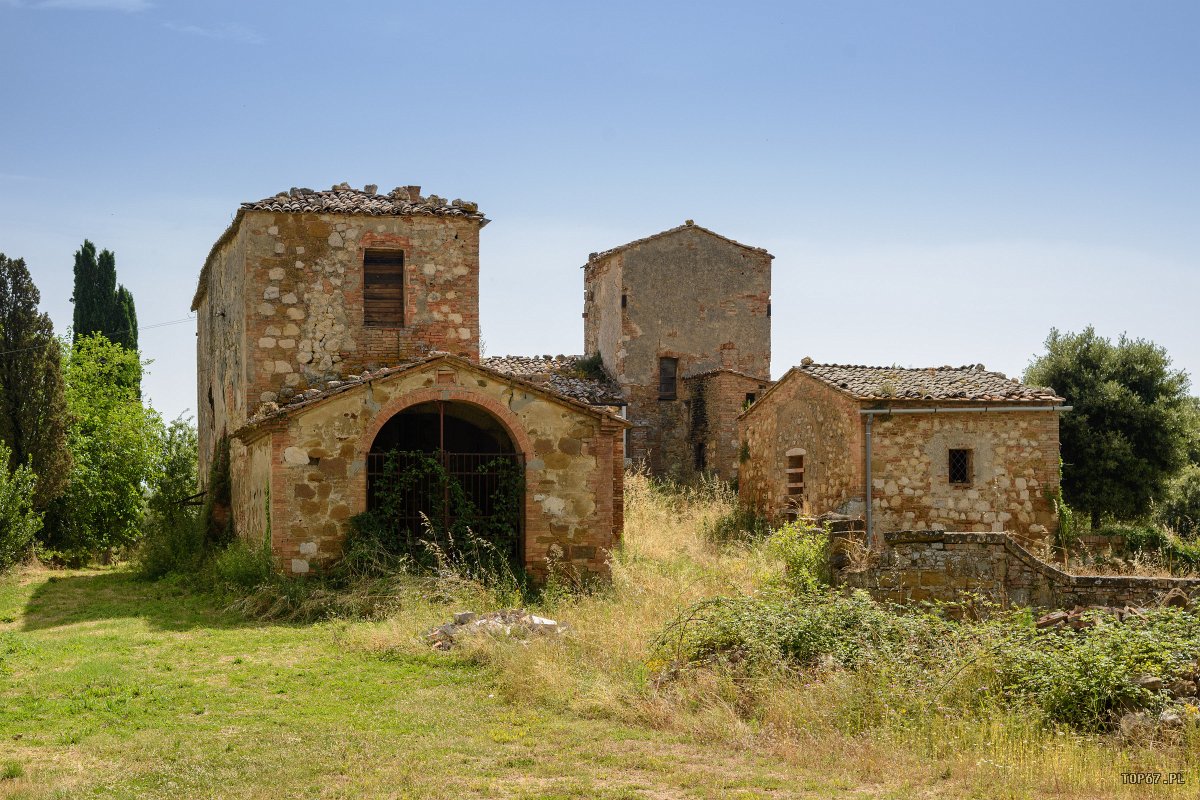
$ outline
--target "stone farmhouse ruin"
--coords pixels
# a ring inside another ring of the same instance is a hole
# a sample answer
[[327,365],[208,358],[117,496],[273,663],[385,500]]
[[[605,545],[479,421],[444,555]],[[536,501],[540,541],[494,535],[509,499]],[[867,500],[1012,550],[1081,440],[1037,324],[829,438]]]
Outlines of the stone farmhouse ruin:
[[[583,355],[481,357],[479,321],[480,230],[489,222],[474,203],[422,194],[414,185],[382,193],[341,184],[326,191],[296,189],[241,206],[204,263],[192,308],[197,312],[200,467],[204,477],[228,441],[232,520],[243,537],[267,537],[283,570],[302,575],[339,557],[353,515],[380,506],[380,488],[396,468],[395,452],[425,454],[458,480],[484,514],[491,513],[497,463],[523,479],[519,508],[507,511],[518,534],[510,544],[512,559],[538,578],[555,559],[583,574],[605,575],[608,553],[621,536],[624,468],[633,462],[684,479],[703,472],[738,481],[744,502],[776,518],[834,512],[865,515],[873,531],[919,528],[1018,533],[1030,539],[1044,538],[1056,526],[1059,397],[975,367],[919,370],[803,364],[770,381],[772,255],[689,222],[589,257],[584,265]],[[427,516],[451,513],[435,485],[412,487],[395,524],[414,528]]]
[[1057,527],[1055,498],[1059,487],[1058,417],[1064,401],[1051,390],[1027,386],[979,366],[909,369],[817,364],[808,359],[788,372],[739,417],[740,434],[747,447],[738,485],[742,501],[775,519],[834,514],[866,517],[866,531],[939,530],[1014,533],[1031,542],[1045,540]]

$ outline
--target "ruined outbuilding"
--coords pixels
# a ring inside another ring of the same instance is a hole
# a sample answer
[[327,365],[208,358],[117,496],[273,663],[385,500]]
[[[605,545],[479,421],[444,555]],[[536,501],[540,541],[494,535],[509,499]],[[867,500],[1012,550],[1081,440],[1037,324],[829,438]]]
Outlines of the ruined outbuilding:
[[1056,499],[1059,491],[1059,418],[1063,400],[1050,389],[1031,387],[980,366],[917,369],[819,364],[807,360],[789,371],[738,418],[742,446],[739,490],[742,501],[776,520],[833,513],[864,517],[869,532],[933,529],[966,532],[1010,532],[1026,541],[1041,541],[1057,529]]
[[[205,261],[192,307],[198,314],[198,377],[201,474],[206,476],[221,439],[229,437],[232,510],[239,536],[268,538],[282,568],[300,575],[338,557],[352,516],[372,507],[375,483],[391,469],[385,455],[393,450],[420,451],[440,460],[448,472],[481,485],[481,503],[490,489],[479,477],[480,464],[506,461],[525,478],[513,559],[537,577],[552,558],[585,575],[607,572],[607,556],[621,532],[625,421],[619,417],[620,401],[610,383],[580,375],[559,381],[479,361],[479,232],[488,221],[473,203],[421,195],[419,187],[400,187],[386,194],[341,184],[327,191],[296,189],[242,206]],[[438,507],[437,497],[416,497],[412,511]]]

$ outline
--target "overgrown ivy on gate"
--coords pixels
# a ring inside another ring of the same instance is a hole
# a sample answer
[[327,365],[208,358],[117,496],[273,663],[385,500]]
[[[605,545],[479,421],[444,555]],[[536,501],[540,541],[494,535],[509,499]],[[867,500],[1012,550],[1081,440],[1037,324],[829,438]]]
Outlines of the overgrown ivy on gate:
[[475,454],[396,450],[370,454],[368,461],[368,511],[353,518],[356,537],[425,566],[435,565],[439,557],[448,557],[456,561],[466,558],[485,566],[500,559],[519,569],[522,565],[522,513],[524,502],[524,464],[520,454]]

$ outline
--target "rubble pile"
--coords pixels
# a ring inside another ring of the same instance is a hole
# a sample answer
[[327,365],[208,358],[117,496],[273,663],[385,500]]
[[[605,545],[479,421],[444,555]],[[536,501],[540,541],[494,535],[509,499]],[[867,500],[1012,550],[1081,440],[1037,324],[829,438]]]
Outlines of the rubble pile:
[[427,633],[426,639],[434,650],[447,651],[465,639],[473,636],[488,635],[497,638],[510,638],[526,643],[534,636],[549,636],[561,634],[566,628],[554,620],[532,614],[523,609],[514,609],[489,612],[481,614],[471,611],[455,612],[452,622],[438,626]]

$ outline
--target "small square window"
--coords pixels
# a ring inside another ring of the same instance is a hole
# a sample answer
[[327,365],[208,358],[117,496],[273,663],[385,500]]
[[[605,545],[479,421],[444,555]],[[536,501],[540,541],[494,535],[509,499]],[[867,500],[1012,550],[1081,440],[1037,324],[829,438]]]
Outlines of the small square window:
[[950,484],[967,485],[972,484],[973,472],[973,451],[969,449],[950,449],[948,457],[948,471]]
[[659,357],[659,400],[673,400],[677,398],[677,381],[678,359],[673,357]]

